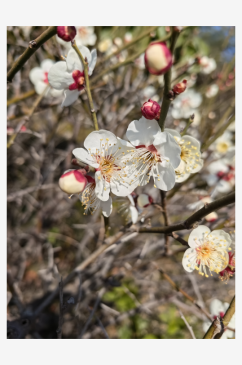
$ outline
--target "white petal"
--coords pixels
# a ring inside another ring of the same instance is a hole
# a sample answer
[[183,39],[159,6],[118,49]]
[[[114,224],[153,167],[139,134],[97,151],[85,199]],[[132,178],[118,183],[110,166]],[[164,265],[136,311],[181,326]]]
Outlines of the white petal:
[[135,206],[134,200],[131,194],[130,194],[127,196],[130,201],[131,205],[134,206]]
[[204,237],[208,235],[210,233],[210,229],[207,226],[201,225],[199,226],[193,230],[192,231],[189,236],[188,243],[190,247],[195,248],[193,247],[198,247],[198,243],[200,244],[204,241]]
[[231,186],[230,182],[224,180],[220,180],[217,185],[217,190],[221,193],[227,193],[231,191],[232,189],[232,184]]
[[64,101],[63,101],[61,106],[64,107],[70,106],[72,104],[78,99],[80,92],[77,90],[72,90],[66,89],[68,90],[64,90]]
[[177,137],[179,141],[181,138],[182,138],[179,132],[173,129],[165,128],[165,129],[164,131],[169,133],[170,134],[174,137]]
[[181,153],[181,149],[180,147],[175,140],[169,133],[165,132],[159,132],[155,137],[153,143],[159,153],[162,157],[164,157],[168,158],[173,168],[177,168],[179,165],[181,161],[181,156],[180,158]]
[[122,181],[118,182],[119,181],[111,181],[111,189],[112,193],[118,196],[127,196],[133,192],[138,185],[139,183],[138,179],[137,181],[132,184],[131,184],[128,182],[123,183]]
[[50,89],[50,93],[52,97],[57,97],[55,98],[62,96],[64,96],[64,90],[58,90],[51,88]]
[[214,240],[215,242],[223,240],[222,241],[226,240],[225,241],[227,242],[221,242],[221,244],[222,244],[224,248],[226,244],[226,248],[227,248],[231,245],[232,241],[232,240],[229,234],[226,232],[222,230],[215,230],[211,232],[208,237]]
[[79,160],[97,169],[99,166],[99,164],[94,161],[92,157],[85,149],[81,148],[77,148],[72,151],[72,152],[75,157]]
[[32,83],[35,84],[40,81],[43,81],[44,79],[44,74],[43,70],[39,67],[35,67],[30,71],[29,76],[29,77]]
[[66,62],[64,61],[59,61],[52,66],[48,74],[48,79],[49,83],[54,89],[61,90],[66,88],[74,82],[73,77],[72,79],[72,74],[67,72]]
[[95,49],[91,51],[91,60],[89,65],[88,66],[88,72],[89,76],[91,76],[95,67],[97,59],[97,53],[96,49]]
[[47,72],[47,74],[52,66],[53,66],[54,62],[54,61],[50,59],[46,59],[40,63],[42,64],[40,65],[43,71],[43,72]]
[[196,161],[196,167],[192,168],[191,172],[194,173],[198,172],[202,169],[204,161],[202,160],[204,159],[199,159],[199,161]]
[[[82,63],[78,55],[74,49],[72,48],[68,53],[66,61],[67,63],[67,69],[71,72],[75,70],[78,70],[82,72],[84,68]],[[80,46],[82,47],[78,47],[84,59],[87,58],[87,61],[89,65],[91,61],[91,54],[88,48],[84,46]]]
[[[108,145],[113,145],[117,143],[117,139],[115,135],[111,132],[104,130],[98,130],[100,131],[95,131],[90,133],[87,137],[84,142],[84,146],[87,150],[95,148],[96,149],[100,149],[101,142],[103,144],[108,143]],[[107,140],[108,138],[108,142]]]
[[[37,94],[41,95],[43,93],[47,86],[47,84],[42,81],[39,81],[35,83],[35,90]],[[50,90],[47,90],[51,88],[48,88],[46,91],[45,96],[50,92],[48,91]]]
[[175,171],[171,164],[168,162],[164,161],[161,163],[157,163],[157,167],[159,176],[157,177],[155,177],[153,176],[156,187],[162,190],[167,191],[171,190],[174,186],[175,184],[175,180],[176,176],[175,175]]
[[194,255],[194,249],[192,248],[188,248],[184,253],[182,261],[183,268],[188,272],[192,272],[194,269],[196,264],[196,260],[191,260],[191,256],[192,258]]
[[157,133],[160,132],[160,128],[156,120],[147,120],[146,118],[142,117],[141,119],[132,121],[129,125],[127,130],[126,135],[129,141],[135,146],[144,145],[148,147],[149,146],[153,144],[154,138]]
[[193,146],[197,148],[197,152],[200,152],[200,142],[195,138],[191,136],[187,135],[186,135],[182,137],[182,141],[186,142],[184,143],[189,142],[191,142],[189,146],[189,149],[192,145]]
[[133,206],[130,206],[130,210],[131,218],[133,224],[137,223],[138,219],[138,213],[137,209]]
[[218,316],[220,312],[223,312],[224,314],[224,305],[221,301],[217,299],[213,299],[210,304],[210,312],[212,316]]
[[95,180],[96,184],[95,191],[97,198],[103,201],[107,201],[109,199],[110,189],[110,184],[106,182],[105,181],[102,177],[100,170],[95,173]]
[[104,201],[100,200],[100,204],[102,211],[102,212],[105,217],[109,217],[111,215],[112,211],[112,200],[111,195],[107,201]]

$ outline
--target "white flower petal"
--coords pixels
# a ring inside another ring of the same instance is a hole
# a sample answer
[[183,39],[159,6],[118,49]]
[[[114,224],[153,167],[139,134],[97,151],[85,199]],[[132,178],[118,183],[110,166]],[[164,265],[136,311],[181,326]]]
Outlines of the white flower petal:
[[66,62],[64,61],[59,61],[52,66],[48,74],[48,79],[49,83],[54,89],[61,90],[66,88],[74,82],[73,77],[72,79],[72,74],[67,72]]
[[110,195],[109,198],[107,201],[104,201],[100,200],[100,204],[102,211],[102,212],[105,217],[109,217],[111,215],[112,211],[112,199]]
[[189,142],[191,142],[189,146],[189,149],[191,145],[192,146],[196,147],[198,153],[199,151],[200,153],[200,142],[195,138],[191,136],[187,135],[186,135],[182,137],[182,141],[186,142],[184,143]]
[[91,76],[95,67],[97,59],[97,53],[96,49],[95,49],[91,51],[91,60],[89,65],[88,66],[88,72],[89,76]]
[[225,242],[221,242],[222,245],[227,248],[231,245],[232,241],[232,240],[229,234],[226,232],[222,230],[215,230],[211,232],[208,237],[215,241],[215,242],[220,241],[227,241]]
[[65,97],[63,102],[62,103],[62,107],[66,107],[71,105],[72,104],[78,99],[80,92],[77,90],[72,90],[66,89],[68,90],[64,90],[64,97]]
[[138,213],[137,209],[133,206],[130,206],[130,210],[131,218],[133,224],[137,223],[138,219]]
[[100,149],[101,142],[102,144],[102,145],[106,143],[113,145],[117,143],[117,139],[115,135],[113,133],[106,130],[98,130],[100,131],[95,131],[90,133],[87,137],[84,142],[84,146],[87,150],[91,149],[91,150],[95,148],[96,149]]
[[121,180],[120,182],[116,181],[111,181],[111,189],[112,193],[118,196],[127,196],[132,193],[137,186],[139,182],[138,180],[131,184],[128,181],[124,183]]
[[147,147],[153,144],[154,138],[157,133],[160,132],[160,128],[156,120],[147,120],[146,118],[142,117],[141,119],[132,121],[129,125],[127,130],[126,135],[129,141],[135,146],[144,145]]
[[[72,48],[68,53],[66,61],[67,63],[67,68],[69,72],[71,72],[75,70],[78,70],[82,72],[84,69],[83,65],[78,55],[74,49]],[[89,65],[91,61],[91,54],[88,48],[84,46],[80,46],[82,47],[78,47],[84,59],[87,58],[87,61]]]
[[193,230],[192,231],[189,236],[188,242],[189,246],[193,248],[198,247],[198,243],[200,243],[200,244],[204,241],[204,237],[208,235],[210,233],[210,229],[207,226],[201,225],[199,226]]
[[194,255],[194,249],[192,248],[188,248],[184,253],[182,261],[183,268],[188,272],[193,272],[196,264],[196,260],[191,260],[191,256],[192,258]]
[[[35,83],[35,90],[37,94],[41,95],[43,93],[47,86],[47,84],[42,81],[39,81]],[[49,91],[47,88],[45,95],[46,96],[49,92]]]
[[77,148],[72,151],[72,152],[75,157],[79,160],[97,169],[99,166],[99,164],[94,161],[92,157],[85,149],[81,148]]
[[45,80],[44,79],[44,74],[43,70],[39,67],[35,67],[30,71],[29,75],[30,81],[35,85],[37,82]]
[[97,198],[103,201],[107,201],[109,199],[110,189],[110,184],[103,179],[100,171],[97,171],[95,174],[95,180],[96,184],[95,191]]
[[41,62],[40,66],[43,71],[43,72],[47,72],[47,74],[52,66],[53,66],[54,62],[53,60],[49,59],[45,59],[45,60]]
[[213,299],[210,304],[210,312],[212,316],[218,316],[220,312],[224,313],[225,311],[224,305],[221,301],[217,299]]
[[171,164],[169,162],[163,161],[162,163],[158,163],[157,166],[158,173],[159,175],[160,176],[156,177],[153,176],[156,187],[162,190],[166,191],[170,190],[174,187],[175,183],[175,171]]
[[160,132],[158,133],[157,133],[154,139],[153,144],[154,145],[161,156],[164,157],[168,158],[173,168],[177,168],[179,165],[181,161],[181,149],[180,147],[175,140],[173,136],[166,132]]
[[134,200],[131,194],[130,194],[127,196],[130,201],[131,205],[134,206],[135,206]]
[[177,137],[178,139],[178,141],[182,138],[179,132],[173,129],[165,128],[164,132],[168,132],[170,134],[174,137]]

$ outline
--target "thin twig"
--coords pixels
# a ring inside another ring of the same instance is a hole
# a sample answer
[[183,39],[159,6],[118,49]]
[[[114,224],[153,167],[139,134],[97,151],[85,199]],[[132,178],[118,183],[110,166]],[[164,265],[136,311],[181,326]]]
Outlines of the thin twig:
[[90,110],[92,117],[94,125],[95,130],[97,131],[99,130],[98,125],[96,113],[95,111],[91,93],[90,88],[89,78],[88,71],[88,62],[85,60],[75,42],[76,41],[72,41],[72,47],[76,52],[79,57],[81,62],[82,62],[84,68],[85,82],[85,88],[87,95],[89,103]]
[[57,338],[60,339],[62,338],[62,334],[63,316],[63,285],[62,276],[61,279],[59,283],[59,312],[60,310],[59,317],[59,323],[57,331]]
[[7,101],[7,106],[9,106],[13,104],[18,103],[18,102],[26,99],[36,94],[35,90],[31,90],[27,92],[18,96],[12,98]]
[[186,319],[180,309],[179,311],[180,315],[185,324],[189,331],[193,339],[197,339],[196,338],[195,336],[192,328],[188,323]]
[[[165,226],[169,226],[169,220],[167,212],[166,199],[166,192],[161,190],[160,192],[161,196],[161,200],[162,212],[164,218],[164,222]],[[167,234],[165,237],[165,254],[168,255],[169,255],[169,237]]]

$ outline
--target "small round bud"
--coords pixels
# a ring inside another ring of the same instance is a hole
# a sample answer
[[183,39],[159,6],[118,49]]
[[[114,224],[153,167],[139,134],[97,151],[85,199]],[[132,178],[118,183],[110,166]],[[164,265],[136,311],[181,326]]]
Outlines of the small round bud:
[[160,116],[160,112],[161,108],[159,104],[151,99],[148,100],[148,101],[144,103],[141,109],[142,114],[145,118],[149,120],[153,120],[154,119],[159,120]]
[[174,89],[172,89],[175,94],[179,94],[183,93],[186,89],[187,85],[187,80],[183,80],[183,81],[177,84],[172,88]]
[[57,26],[57,33],[58,37],[67,42],[71,41],[75,38],[76,34],[76,30],[75,26]]
[[69,170],[62,175],[59,180],[59,185],[62,191],[66,192],[68,194],[77,194],[82,192],[85,188],[87,184],[87,180],[86,178],[80,171],[76,170]]
[[152,42],[148,47],[145,52],[145,65],[147,70],[152,74],[157,75],[161,75],[165,73],[172,65],[172,55],[168,47],[167,47],[165,42]]
[[149,195],[145,194],[140,194],[137,199],[137,203],[140,208],[145,208],[152,204],[153,202],[153,200]]

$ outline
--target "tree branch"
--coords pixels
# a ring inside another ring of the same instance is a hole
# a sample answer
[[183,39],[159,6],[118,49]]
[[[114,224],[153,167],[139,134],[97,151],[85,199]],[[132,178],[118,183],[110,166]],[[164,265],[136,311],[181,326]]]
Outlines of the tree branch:
[[51,26],[45,31],[37,38],[33,41],[30,42],[29,46],[19,58],[14,63],[9,71],[8,70],[7,77],[7,82],[12,82],[12,80],[16,73],[21,69],[31,56],[35,53],[38,48],[53,36],[57,33],[57,27],[55,26]]

